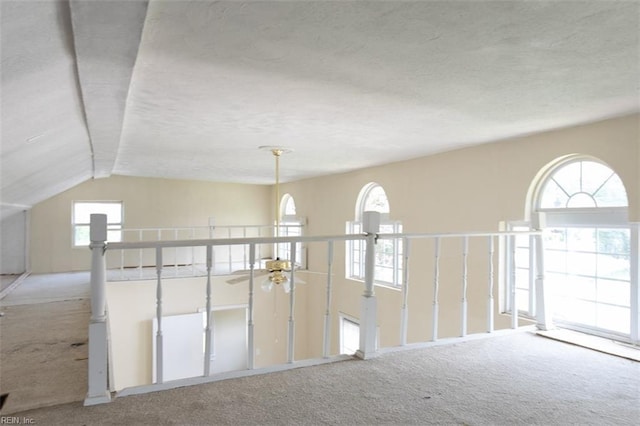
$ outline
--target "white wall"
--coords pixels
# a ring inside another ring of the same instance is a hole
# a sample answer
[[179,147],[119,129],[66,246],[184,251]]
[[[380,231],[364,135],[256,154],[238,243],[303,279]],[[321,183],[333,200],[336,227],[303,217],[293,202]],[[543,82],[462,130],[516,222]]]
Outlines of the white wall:
[[26,257],[27,231],[28,211],[20,211],[3,218],[0,222],[0,274],[21,274],[27,271],[28,261]]

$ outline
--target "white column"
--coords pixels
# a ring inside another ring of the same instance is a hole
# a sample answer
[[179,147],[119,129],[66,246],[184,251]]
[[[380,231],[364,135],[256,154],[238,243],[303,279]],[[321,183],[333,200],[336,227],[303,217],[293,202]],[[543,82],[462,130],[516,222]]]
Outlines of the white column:
[[461,336],[463,337],[467,335],[468,305],[467,299],[468,277],[468,249],[469,237],[465,236],[463,239],[463,245],[462,258],[463,262],[462,269],[462,288],[461,311]]
[[494,283],[494,255],[495,249],[493,236],[489,236],[489,255],[488,272],[489,270],[488,288],[487,311],[487,332],[492,333],[494,330],[494,299],[493,295]]
[[516,282],[516,261],[515,263],[517,248],[515,235],[508,236],[511,256],[510,269],[511,274],[511,278],[509,282],[509,294],[511,310],[511,329],[518,329],[518,315],[519,309],[517,301]]
[[439,302],[439,268],[439,264],[440,252],[441,246],[439,237],[435,237],[435,242],[434,277],[433,311],[432,326],[432,341],[436,341],[438,338]]
[[630,229],[630,244],[631,242],[630,251],[631,256],[630,259],[630,283],[631,291],[630,310],[631,320],[630,335],[631,339],[636,345],[640,344],[640,258],[640,223],[632,223]]
[[256,257],[255,250],[255,243],[250,244],[249,266],[250,270],[249,281],[248,326],[248,369],[254,369],[255,359],[255,350],[254,327],[254,279],[255,257]]
[[324,327],[323,350],[323,357],[328,358],[330,354],[331,309],[332,289],[332,285],[333,253],[333,241],[328,241],[328,254],[327,252],[328,260],[327,278],[326,295],[326,301],[325,305],[326,307],[324,319]]
[[84,402],[85,406],[110,402],[111,398],[108,388],[108,349],[106,316],[106,268],[105,255],[107,235],[107,216],[103,214],[92,214],[90,221],[90,248],[92,252],[91,277],[91,317],[89,327],[88,389]]
[[403,297],[401,313],[401,325],[400,344],[403,346],[407,344],[408,315],[408,302],[409,280],[408,281],[410,241],[408,238],[403,238],[403,270],[402,297]]
[[[552,320],[552,310],[550,304],[550,300],[547,296],[548,293],[545,288],[544,271],[544,248],[542,235],[536,235],[534,239],[535,245],[535,255],[536,261],[534,266],[536,271],[535,290],[536,288],[536,312],[537,328],[543,330],[548,330],[554,328]],[[544,213],[533,213],[531,219],[531,223],[533,230],[542,231],[545,226],[545,218]]]
[[209,376],[211,373],[211,352],[213,339],[212,338],[212,333],[211,291],[211,279],[212,257],[212,246],[208,245],[206,248],[206,266],[207,272],[206,295],[206,316],[205,339],[204,371],[204,376]]
[[162,282],[161,278],[163,265],[162,252],[162,247],[156,247],[156,263],[157,285],[156,304],[157,302],[156,312],[157,322],[156,345],[156,383],[163,383],[163,345],[162,322]]
[[296,242],[291,242],[290,250],[291,256],[290,263],[291,261],[290,288],[290,305],[288,327],[288,363],[293,363],[294,359],[295,333],[294,311],[295,307],[295,273],[296,251]]
[[375,246],[380,223],[380,214],[377,212],[364,212],[363,217],[363,230],[366,235],[365,274],[365,289],[361,301],[360,336],[359,349],[355,355],[362,359],[367,359],[375,356],[376,350],[377,308],[377,301],[374,292],[375,258]]

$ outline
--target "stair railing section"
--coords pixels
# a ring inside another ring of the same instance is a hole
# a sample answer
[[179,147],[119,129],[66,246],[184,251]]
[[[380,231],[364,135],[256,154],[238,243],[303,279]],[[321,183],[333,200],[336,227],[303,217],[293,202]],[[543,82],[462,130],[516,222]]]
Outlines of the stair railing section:
[[[122,229],[122,242],[146,242],[213,239],[250,238],[272,237],[274,233],[274,225],[238,225],[232,226],[159,227],[153,228],[130,228]],[[152,278],[155,273],[155,252],[141,248],[136,250],[119,249],[119,259],[109,262],[109,280],[122,280]],[[175,277],[182,276],[203,276],[207,274],[206,268],[207,254],[202,247],[193,246],[189,247],[173,247],[164,254],[164,266],[169,274]],[[226,274],[232,271],[249,269],[249,246],[216,246],[211,254],[212,258],[211,268],[214,275]],[[256,259],[265,259],[275,257],[272,246],[265,244],[255,246],[256,254]],[[302,224],[281,224],[283,235],[293,234],[303,235]],[[291,232],[295,228],[300,230],[296,232]]]
[[[89,329],[89,357],[88,390],[85,405],[101,404],[110,401],[108,382],[106,288],[106,270],[105,253],[109,251],[146,249],[155,251],[156,291],[156,382],[147,392],[163,384],[163,272],[165,268],[164,252],[182,248],[194,248],[205,252],[206,288],[206,324],[203,328],[206,343],[201,382],[211,381],[210,368],[212,333],[212,277],[215,261],[215,249],[219,247],[241,247],[247,252],[246,263],[249,274],[247,329],[247,368],[252,371],[255,366],[255,318],[254,313],[255,265],[260,263],[259,247],[286,243],[290,244],[291,261],[295,263],[298,244],[325,243],[327,251],[327,281],[322,356],[327,359],[330,355],[330,329],[332,322],[332,273],[335,242],[364,240],[366,244],[364,292],[361,297],[360,314],[360,341],[356,356],[366,360],[377,355],[378,304],[374,286],[376,254],[375,245],[381,239],[392,239],[403,243],[403,271],[400,342],[406,346],[409,323],[408,297],[410,286],[410,245],[413,256],[421,248],[420,240],[426,240],[426,246],[433,250],[433,300],[431,340],[438,340],[438,324],[443,311],[439,309],[441,289],[450,290],[451,277],[447,277],[444,288],[439,263],[452,260],[446,249],[452,245],[443,243],[452,240],[460,241],[462,266],[459,280],[461,291],[461,336],[466,336],[468,314],[467,291],[471,281],[468,264],[474,253],[470,248],[472,240],[482,239],[486,242],[487,298],[487,332],[493,332],[495,280],[495,243],[523,234],[534,235],[537,253],[542,254],[541,231],[521,232],[423,234],[379,234],[380,214],[373,212],[365,212],[363,223],[364,233],[333,236],[304,236],[195,239],[106,243],[106,215],[98,214],[91,215],[91,241],[92,259],[91,282],[91,321]],[[295,363],[295,301],[296,289],[295,274],[291,274],[287,335],[287,364]],[[544,298],[544,288],[542,256],[538,256],[536,279],[538,297]],[[552,326],[544,310],[538,310],[538,323],[541,328]],[[425,259],[420,259],[421,269],[427,267]],[[513,315],[517,315],[517,310],[513,308]],[[451,267],[442,270],[449,272]]]
[[[163,384],[163,279],[166,261],[162,260],[164,251],[186,248],[204,249],[206,254],[206,293],[205,297],[207,308],[204,331],[205,335],[205,352],[203,370],[203,377],[209,376],[210,372],[210,349],[212,338],[211,297],[211,279],[216,247],[244,247],[248,254],[245,260],[249,275],[247,332],[248,340],[247,369],[254,369],[255,363],[254,303],[255,273],[255,265],[260,262],[258,255],[260,246],[274,247],[276,243],[290,243],[291,262],[295,265],[298,245],[314,242],[325,242],[330,251],[336,241],[358,240],[367,239],[369,243],[368,247],[373,254],[374,235],[347,235],[312,237],[296,236],[284,237],[227,238],[121,242],[117,243],[106,243],[106,215],[91,215],[92,261],[91,277],[92,321],[90,326],[89,339],[90,358],[89,365],[89,389],[84,404],[91,405],[109,402],[110,396],[107,380],[107,343],[105,298],[106,300],[106,270],[105,253],[109,251],[128,250],[155,250],[156,294],[156,319],[157,329],[155,337],[156,347],[156,384]],[[292,364],[295,360],[294,355],[295,339],[295,274],[291,274],[290,279],[289,311],[287,345],[287,363]],[[374,346],[374,340],[363,342],[363,354],[370,355]],[[369,285],[365,291],[368,298],[373,298],[373,275],[368,278]],[[375,310],[373,310],[371,323],[375,328]],[[331,274],[329,274],[327,284],[330,293],[331,281]],[[325,330],[324,335],[328,337],[329,331]],[[325,322],[326,326],[330,326],[330,320]]]
[[[536,255],[534,268],[536,272],[536,296],[539,301],[535,318],[539,329],[553,328],[548,311],[544,310],[545,300],[542,230],[523,231],[484,233],[402,234],[380,234],[376,236],[376,240],[391,239],[402,241],[403,249],[403,260],[402,303],[400,313],[400,346],[407,346],[407,336],[409,324],[408,298],[410,286],[409,273],[410,247],[414,248],[418,240],[432,240],[432,252],[433,288],[431,319],[431,341],[437,341],[439,337],[439,323],[441,318],[440,305],[441,287],[442,289],[441,263],[443,255],[443,240],[459,240],[461,248],[455,254],[449,254],[448,258],[460,256],[461,261],[460,276],[453,281],[459,279],[461,284],[460,299],[460,337],[465,337],[468,333],[468,322],[469,312],[467,294],[469,286],[469,276],[470,240],[485,240],[486,250],[483,254],[486,264],[487,277],[486,292],[487,296],[486,313],[486,333],[492,333],[495,329],[495,317],[496,306],[494,298],[494,294],[497,287],[495,270],[497,261],[495,254],[496,241],[503,247],[514,244],[516,235],[530,235],[535,242]],[[504,285],[511,300],[511,328],[518,328],[518,313],[516,302],[515,279],[505,279]],[[424,259],[420,259],[421,264],[426,266]],[[448,276],[449,283],[453,280]]]

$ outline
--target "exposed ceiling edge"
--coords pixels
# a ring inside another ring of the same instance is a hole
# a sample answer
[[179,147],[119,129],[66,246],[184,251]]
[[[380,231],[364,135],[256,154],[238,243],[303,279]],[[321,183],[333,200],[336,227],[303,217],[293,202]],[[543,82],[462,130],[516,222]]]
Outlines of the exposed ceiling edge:
[[[146,16],[148,1],[91,2],[72,0],[70,4],[78,76],[93,158],[93,177],[98,178],[107,177],[111,175],[118,151],[128,93]],[[113,3],[118,3],[116,8]]]

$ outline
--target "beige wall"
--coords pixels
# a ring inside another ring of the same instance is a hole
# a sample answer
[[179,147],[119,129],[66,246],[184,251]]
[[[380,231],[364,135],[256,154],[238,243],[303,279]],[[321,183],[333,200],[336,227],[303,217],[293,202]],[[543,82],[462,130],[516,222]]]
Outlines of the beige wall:
[[[367,182],[376,181],[385,188],[391,207],[391,218],[402,221],[405,232],[497,231],[500,221],[525,219],[527,193],[538,172],[555,159],[570,154],[583,154],[597,157],[611,166],[621,177],[627,189],[630,206],[630,221],[640,221],[640,151],[639,116],[635,115],[592,124],[478,146],[407,161],[335,175],[285,184],[282,190],[294,196],[299,215],[308,218],[308,233],[312,235],[330,235],[344,232],[345,221],[353,219],[356,200],[360,190]],[[429,340],[431,333],[431,308],[433,289],[432,242],[413,246],[410,264],[420,266],[411,270],[409,341]],[[443,245],[440,335],[455,335],[459,329],[460,274],[459,243],[450,242]],[[476,276],[469,284],[471,332],[483,330],[486,316],[484,305],[486,301],[487,263],[480,254],[487,251],[483,242],[477,242],[471,247],[470,272]],[[332,301],[337,310],[359,317],[359,296],[362,292],[362,284],[344,279],[344,245],[336,245],[335,277],[337,281]],[[399,308],[401,304],[400,291],[377,287],[380,311],[379,321],[382,346],[396,344],[399,340]],[[309,249],[309,269],[323,269],[326,261],[325,251]],[[500,327],[509,326],[506,317],[496,317]],[[338,338],[335,332],[332,337],[334,351],[337,347]],[[316,327],[319,321],[310,319],[309,327]],[[333,330],[337,330],[337,319],[335,315]],[[323,292],[317,291],[315,298],[321,297]],[[309,329],[311,335],[319,332],[315,329]],[[496,288],[495,294],[496,302],[500,294]]]
[[208,226],[208,217],[213,216],[217,225],[265,225],[271,220],[270,212],[271,192],[269,186],[213,183],[206,182],[113,176],[109,178],[88,181],[34,206],[31,215],[31,265],[33,273],[43,273],[88,270],[90,266],[89,250],[85,248],[72,248],[72,237],[71,218],[73,201],[124,201],[124,228],[137,228],[199,226]]
[[[128,387],[152,384],[152,321],[156,316],[156,280],[136,281],[110,282],[107,286],[107,302],[110,339],[110,370],[112,375],[111,390],[120,390]],[[284,364],[287,360],[287,324],[289,316],[289,307],[288,296],[278,289],[268,293],[259,290],[254,293],[255,301],[254,317],[256,341],[255,366],[258,368],[276,364]],[[206,307],[206,277],[170,279],[163,280],[163,316],[195,313]],[[248,305],[248,283],[230,285],[225,282],[226,277],[219,277],[212,279],[212,307]],[[296,359],[307,359],[306,291],[306,285],[299,285],[296,291],[298,295],[294,313],[296,324],[295,348],[294,352]]]
[[[588,125],[498,142],[353,172],[284,184],[282,190],[294,196],[299,215],[308,218],[307,235],[332,235],[344,233],[346,221],[352,220],[359,191],[368,182],[375,181],[384,186],[390,201],[392,219],[401,220],[406,232],[498,231],[498,222],[525,219],[527,194],[534,179],[541,169],[559,157],[577,153],[596,157],[608,163],[621,177],[628,191],[631,221],[640,221],[640,155],[639,116],[635,115]],[[114,177],[85,183],[35,207],[32,214],[32,258],[35,272],[45,272],[87,269],[89,253],[71,249],[70,209],[72,200],[123,200],[125,204],[125,227],[206,225],[208,216],[215,216],[218,224],[263,224],[270,221],[272,188],[256,186]],[[433,244],[425,241],[412,245],[409,302],[409,342],[430,340],[433,285]],[[296,303],[296,359],[321,356],[326,276],[304,273],[305,285],[300,286]],[[256,292],[257,366],[286,360],[286,325],[288,317],[288,298],[278,289],[271,293]],[[448,241],[443,243],[441,266],[440,323],[440,337],[457,335],[460,327],[460,242]],[[485,328],[488,273],[486,241],[472,241],[469,260],[469,333],[480,332]],[[338,312],[358,318],[363,283],[345,279],[344,244],[335,245],[331,340],[333,354],[338,350]],[[397,290],[377,287],[381,347],[399,343],[401,293]],[[142,309],[135,303],[127,308],[125,295],[117,296],[125,303],[122,309],[136,313],[134,331],[148,341],[147,325],[154,314],[153,283],[135,285],[119,284],[120,288],[138,292],[148,306]],[[218,284],[217,303],[246,303],[246,288]],[[308,246],[308,266],[311,271],[326,271],[326,245],[315,243]],[[203,304],[203,284],[201,280],[190,293],[192,300],[173,313],[191,313]],[[143,351],[139,366],[142,372],[133,374],[136,384],[150,381],[150,354]],[[508,327],[509,319],[497,314],[497,328]],[[111,314],[115,314],[116,305],[111,292],[109,301]],[[496,305],[501,293],[496,287],[494,294]]]

